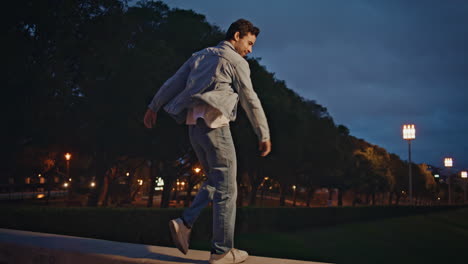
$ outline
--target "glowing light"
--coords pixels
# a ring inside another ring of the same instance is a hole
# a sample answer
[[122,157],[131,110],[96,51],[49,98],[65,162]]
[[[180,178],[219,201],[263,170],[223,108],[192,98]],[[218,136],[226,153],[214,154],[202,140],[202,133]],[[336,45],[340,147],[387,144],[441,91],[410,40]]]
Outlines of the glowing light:
[[66,153],[65,156],[65,158],[68,162],[71,158],[71,154],[70,153]]
[[43,175],[39,174],[38,173],[38,177],[41,177]]
[[293,190],[296,190],[296,185],[294,185],[292,186]]
[[193,169],[195,170],[194,171],[197,173],[199,173],[201,170],[201,168],[197,167]]
[[39,194],[35,197],[39,199],[46,197],[45,196],[44,194],[43,194]]
[[468,174],[467,171],[461,171],[461,177],[464,178],[468,178]]
[[143,180],[142,179],[138,179],[138,183],[140,186],[143,185]]
[[72,181],[72,178],[69,178],[69,181]]
[[67,188],[69,185],[69,184],[65,182],[63,185],[63,187]]
[[96,184],[94,183],[96,182],[91,182],[90,187],[94,188]]
[[449,157],[448,157],[444,159],[444,163],[445,167],[453,167],[453,159]]
[[264,180],[268,180],[270,178],[268,177],[264,177]]
[[434,176],[435,178],[439,178],[441,176],[439,174],[435,174]]
[[128,172],[126,172],[126,176],[130,176],[130,173]]
[[407,140],[411,140],[415,139],[415,132],[416,134],[415,125],[413,124],[408,124],[403,126],[403,139]]

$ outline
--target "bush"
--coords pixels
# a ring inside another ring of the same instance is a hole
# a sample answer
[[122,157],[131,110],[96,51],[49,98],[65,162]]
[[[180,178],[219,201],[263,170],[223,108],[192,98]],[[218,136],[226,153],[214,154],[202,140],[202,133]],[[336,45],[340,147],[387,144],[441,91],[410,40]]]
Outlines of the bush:
[[[181,216],[183,209],[176,208],[163,209],[155,208],[65,208],[42,207],[2,207],[2,216],[0,220],[0,227],[5,228],[86,237],[133,243],[150,244],[164,246],[172,246],[168,225],[169,220]],[[413,214],[425,214],[444,210],[461,208],[458,206],[445,206],[419,207],[400,206],[398,207],[340,207],[318,208],[266,208],[246,207],[237,209],[236,233],[264,232],[281,231],[286,232],[306,228],[312,228],[354,222],[375,220],[385,218],[406,216]],[[208,240],[211,236],[212,225],[211,208],[203,210],[193,229],[192,240]]]

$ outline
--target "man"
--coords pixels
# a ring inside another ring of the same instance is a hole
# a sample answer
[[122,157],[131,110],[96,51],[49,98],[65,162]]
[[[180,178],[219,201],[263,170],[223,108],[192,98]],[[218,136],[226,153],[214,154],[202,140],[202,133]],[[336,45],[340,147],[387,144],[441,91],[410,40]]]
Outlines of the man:
[[156,94],[149,106],[144,118],[145,127],[150,128],[155,124],[158,110],[162,107],[179,122],[187,124],[189,129],[189,137],[194,150],[207,175],[207,181],[203,184],[190,207],[185,210],[181,218],[171,220],[169,224],[173,240],[178,249],[186,255],[188,249],[191,229],[200,212],[209,202],[213,200],[213,236],[210,263],[214,264],[243,262],[248,256],[247,252],[235,249],[233,243],[236,209],[237,187],[236,178],[237,163],[234,145],[228,123],[236,119],[238,100],[244,109],[259,139],[259,149],[263,158],[271,151],[271,145],[268,124],[262,107],[257,95],[254,91],[251,83],[249,66],[244,57],[251,52],[260,30],[247,20],[240,19],[231,24],[226,35],[226,39],[214,47],[207,48],[193,54],[170,79],[166,81]]

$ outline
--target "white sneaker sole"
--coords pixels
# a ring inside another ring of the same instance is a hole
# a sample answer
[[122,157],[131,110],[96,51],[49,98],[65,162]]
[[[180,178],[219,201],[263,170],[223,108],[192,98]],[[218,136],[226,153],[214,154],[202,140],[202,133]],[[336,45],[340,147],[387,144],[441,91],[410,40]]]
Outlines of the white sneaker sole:
[[178,224],[175,220],[170,220],[169,223],[169,228],[171,232],[172,239],[175,245],[182,253],[186,255],[188,251],[189,250],[185,250],[180,242],[180,240],[178,234],[179,229]]

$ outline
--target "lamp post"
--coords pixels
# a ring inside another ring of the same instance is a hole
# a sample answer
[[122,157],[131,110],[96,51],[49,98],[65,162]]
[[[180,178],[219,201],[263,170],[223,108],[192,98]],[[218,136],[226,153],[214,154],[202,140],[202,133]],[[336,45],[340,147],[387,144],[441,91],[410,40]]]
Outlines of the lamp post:
[[415,139],[416,130],[415,132],[415,125],[413,124],[403,125],[403,139],[408,141],[408,150],[409,156],[408,154],[409,174],[409,189],[410,201],[410,205],[414,204],[413,203],[413,197],[412,188],[413,190],[412,183],[412,178],[411,159],[411,140]]
[[467,201],[467,184],[468,172],[466,171],[461,171],[461,177],[464,182],[464,202],[466,205]]
[[447,158],[444,158],[444,165],[448,170],[449,171],[448,176],[448,183],[449,191],[448,189],[449,195],[449,205],[453,204],[452,203],[452,198],[451,185],[452,185],[451,181],[450,168],[453,167],[453,159],[449,157],[445,157]]
[[[67,177],[69,181],[71,181],[70,174],[70,166],[71,154],[69,153],[67,153],[63,156],[65,156],[66,161]],[[71,192],[71,185],[68,191],[68,194],[70,200],[72,193],[71,195],[72,190]],[[68,185],[67,183],[65,187],[68,187]]]

